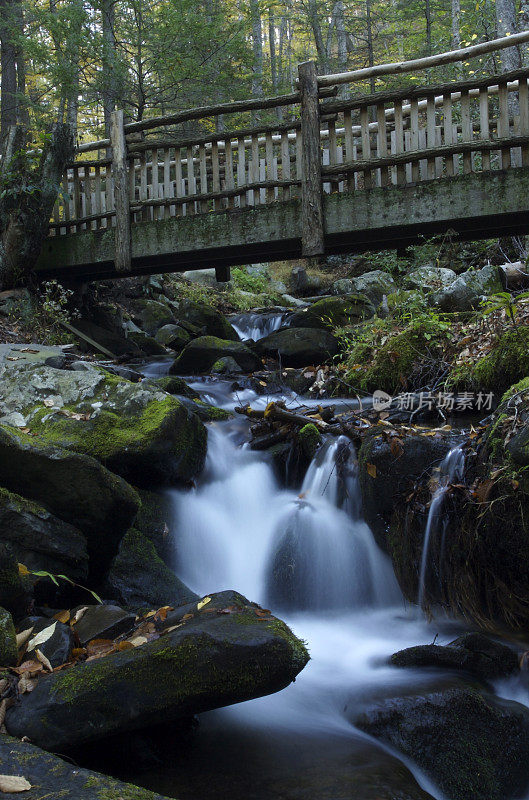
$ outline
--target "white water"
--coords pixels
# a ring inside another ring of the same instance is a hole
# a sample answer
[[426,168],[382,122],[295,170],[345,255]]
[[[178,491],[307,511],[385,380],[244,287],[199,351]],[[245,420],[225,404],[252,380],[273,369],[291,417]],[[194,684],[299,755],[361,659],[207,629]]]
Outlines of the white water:
[[429,556],[431,536],[437,530],[441,517],[444,500],[450,484],[456,479],[462,479],[464,464],[464,451],[458,446],[451,449],[440,464],[438,482],[432,497],[424,535],[419,581],[418,605],[421,609],[424,604],[425,587]]
[[280,328],[289,312],[284,312],[255,313],[257,312],[241,313],[230,319],[231,323],[243,341],[251,339],[256,341],[267,336]]

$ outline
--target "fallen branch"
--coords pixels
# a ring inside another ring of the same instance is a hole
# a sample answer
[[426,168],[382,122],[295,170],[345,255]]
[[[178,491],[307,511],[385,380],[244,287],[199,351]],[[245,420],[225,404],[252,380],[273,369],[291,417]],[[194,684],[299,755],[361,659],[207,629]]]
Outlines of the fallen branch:
[[267,405],[266,410],[260,410],[252,409],[251,406],[234,408],[235,412],[246,416],[252,419],[274,421],[288,423],[300,427],[302,427],[308,424],[312,424],[322,433],[336,435],[349,434],[345,426],[341,424],[331,424],[311,416],[289,411],[277,403],[272,402]]

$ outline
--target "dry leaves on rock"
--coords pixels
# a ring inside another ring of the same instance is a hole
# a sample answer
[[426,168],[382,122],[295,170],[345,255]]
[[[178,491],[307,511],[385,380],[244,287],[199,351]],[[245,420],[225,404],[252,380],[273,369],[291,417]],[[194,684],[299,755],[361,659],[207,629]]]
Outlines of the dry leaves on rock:
[[28,791],[33,787],[24,777],[18,776],[14,776],[0,775],[0,792],[5,793],[16,793]]

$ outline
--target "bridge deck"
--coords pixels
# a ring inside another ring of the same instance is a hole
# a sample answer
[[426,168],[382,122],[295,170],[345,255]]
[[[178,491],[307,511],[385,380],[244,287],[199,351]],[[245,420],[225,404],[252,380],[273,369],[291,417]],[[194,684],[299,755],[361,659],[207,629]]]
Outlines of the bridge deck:
[[[298,93],[262,103],[282,108],[285,121],[183,139],[178,126],[191,119],[208,120],[210,126],[227,107],[200,109],[166,118],[123,126],[118,113],[114,115],[112,157],[80,160],[68,167],[47,240],[36,269],[42,275],[84,279],[237,264],[329,253],[407,246],[422,236],[453,229],[466,239],[529,232],[529,69],[509,74],[438,86],[416,87],[337,100],[328,89],[320,89],[320,103],[312,103],[303,82]],[[166,137],[129,141],[142,128],[162,128]],[[258,100],[229,105],[234,110],[254,109]],[[111,143],[104,141],[83,146],[84,152],[99,150]],[[313,99],[319,96],[314,76]]]

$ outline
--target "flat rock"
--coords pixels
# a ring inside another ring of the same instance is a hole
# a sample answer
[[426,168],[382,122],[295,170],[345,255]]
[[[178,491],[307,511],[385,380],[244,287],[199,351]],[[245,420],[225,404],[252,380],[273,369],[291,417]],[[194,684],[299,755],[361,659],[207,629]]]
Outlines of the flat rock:
[[215,595],[179,627],[148,643],[43,677],[32,692],[21,697],[19,702],[9,710],[6,725],[9,733],[20,737],[27,736],[32,742],[49,750],[61,750],[112,734],[188,717],[194,714],[279,691],[290,683],[307,663],[308,655],[304,646],[283,622],[267,615],[236,592],[222,592]]
[[285,328],[275,332],[259,340],[255,346],[255,350],[262,356],[279,359],[284,366],[299,367],[319,364],[327,361],[339,352],[338,340],[329,332],[319,328],[314,329],[302,327],[303,328]]
[[225,340],[208,334],[193,340],[185,347],[170,369],[170,374],[200,374],[209,372],[216,362],[225,357],[232,357],[245,372],[253,372],[261,366],[260,360],[246,345],[239,341]]
[[92,605],[87,608],[83,615],[75,625],[75,630],[82,647],[94,639],[113,639],[132,630],[136,616],[115,605]]

